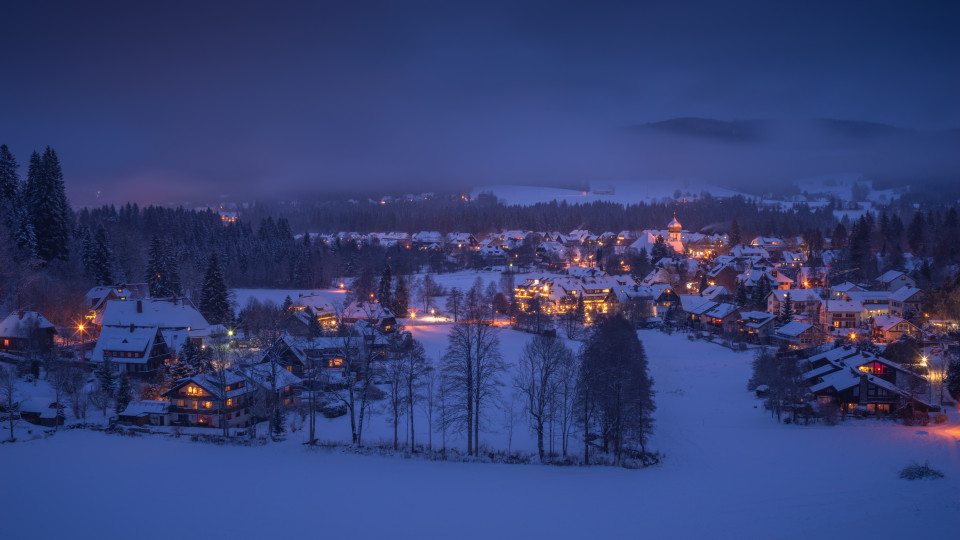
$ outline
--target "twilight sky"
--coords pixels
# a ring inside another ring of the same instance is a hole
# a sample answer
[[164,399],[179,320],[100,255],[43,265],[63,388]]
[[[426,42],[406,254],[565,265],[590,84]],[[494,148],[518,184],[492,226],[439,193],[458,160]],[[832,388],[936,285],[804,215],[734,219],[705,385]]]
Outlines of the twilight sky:
[[[50,144],[61,154],[71,199],[79,205],[101,202],[179,202],[228,194],[233,198],[343,193],[349,189],[397,192],[492,183],[571,183],[608,178],[645,180],[672,175],[705,175],[721,169],[728,178],[751,169],[751,159],[772,169],[777,152],[740,153],[724,162],[722,147],[701,152],[712,157],[701,169],[683,169],[691,147],[658,148],[659,166],[650,169],[643,144],[624,136],[624,127],[679,117],[703,117],[724,120],[833,118],[876,122],[930,131],[960,128],[959,8],[957,2],[829,2],[787,1],[707,2],[370,2],[349,0],[333,2],[13,2],[4,7],[0,137],[25,165],[31,149]],[[840,160],[828,166],[850,168],[858,164]],[[956,158],[942,156],[952,172]]]

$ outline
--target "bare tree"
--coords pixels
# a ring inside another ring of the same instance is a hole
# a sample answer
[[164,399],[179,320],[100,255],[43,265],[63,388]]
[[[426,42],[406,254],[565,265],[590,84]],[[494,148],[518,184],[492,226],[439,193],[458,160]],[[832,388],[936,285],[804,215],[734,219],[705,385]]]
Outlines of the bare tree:
[[428,362],[425,370],[423,379],[421,407],[426,414],[428,427],[428,451],[433,452],[432,439],[435,425],[434,420],[434,414],[437,404],[439,380],[439,373],[433,366],[432,362]]
[[402,349],[402,345],[398,339],[391,339],[391,349],[384,364],[384,373],[387,383],[387,392],[393,429],[393,449],[398,451],[399,445],[398,428],[401,415],[405,412],[404,407],[405,376],[404,372],[406,361],[404,357],[405,353]]
[[[63,399],[67,393],[71,375],[70,368],[68,364],[59,358],[55,357],[47,364],[47,381],[52,390],[53,390],[58,414],[63,410]],[[54,422],[54,431],[58,427],[59,421]]]
[[465,301],[465,319],[451,329],[442,368],[446,376],[447,384],[445,390],[451,403],[443,420],[445,426],[454,427],[467,432],[468,454],[475,455],[479,452],[479,437],[481,413],[484,405],[498,394],[499,381],[498,376],[504,369],[495,328],[490,325],[489,316],[490,310],[482,292],[482,280],[478,278],[478,282],[467,293]]
[[86,373],[81,367],[69,367],[69,374],[67,382],[66,390],[69,397],[70,405],[76,419],[86,423],[87,410],[90,403],[90,393],[88,385],[88,378]]
[[6,366],[0,365],[0,397],[7,416],[9,432],[9,441],[15,441],[14,429],[19,416],[19,405],[17,400],[18,390],[18,378],[13,370],[7,368]]
[[424,348],[420,342],[413,340],[410,344],[403,357],[404,362],[402,368],[405,390],[404,398],[408,412],[409,433],[411,450],[416,452],[414,412],[416,404],[421,395],[421,390],[427,374],[432,368],[426,360]]
[[537,437],[538,453],[542,462],[545,458],[544,437],[545,423],[552,420],[551,411],[555,396],[561,383],[559,379],[564,363],[568,363],[573,354],[564,344],[560,338],[543,335],[538,335],[525,345],[519,361],[518,373],[514,383],[524,399],[526,409],[530,417],[531,426]]

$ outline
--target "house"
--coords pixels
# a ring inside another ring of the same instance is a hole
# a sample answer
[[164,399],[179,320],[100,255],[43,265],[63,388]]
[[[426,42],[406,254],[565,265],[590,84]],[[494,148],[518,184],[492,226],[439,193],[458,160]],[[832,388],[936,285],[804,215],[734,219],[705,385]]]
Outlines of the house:
[[102,364],[107,358],[111,361],[117,371],[140,377],[145,377],[152,374],[163,365],[171,362],[171,352],[158,327],[137,327],[132,325],[128,327],[119,327],[111,326],[103,328],[90,360],[96,364]]
[[777,319],[777,315],[770,313],[759,311],[741,311],[738,326],[741,338],[754,343],[766,343],[774,329],[774,325]]
[[171,402],[169,411],[171,425],[214,427],[222,427],[221,421],[226,422],[227,427],[244,427],[252,423],[251,407],[256,389],[244,376],[233,370],[227,369],[222,372],[204,373],[180,380],[169,390],[161,395]]
[[903,272],[895,270],[891,270],[886,272],[877,278],[877,284],[880,289],[892,292],[904,287],[916,288],[916,281],[911,277]]
[[919,327],[909,321],[893,315],[880,315],[871,319],[870,328],[870,335],[872,340],[877,343],[888,344],[898,340],[903,336],[907,335],[915,338],[921,336],[921,331]]
[[11,313],[0,322],[0,352],[19,353],[30,351],[50,351],[53,347],[54,337],[57,333],[53,324],[42,315],[34,311],[17,310]]
[[19,403],[18,407],[21,419],[29,423],[45,427],[52,427],[63,425],[65,417],[64,406],[48,399],[39,401],[32,399],[25,399]]
[[903,318],[913,318],[921,312],[921,307],[924,300],[924,293],[918,288],[908,286],[904,286],[895,290],[890,294],[889,301],[889,310],[890,314]]
[[130,402],[124,410],[118,414],[118,423],[139,426],[148,425],[163,426],[169,424],[168,418],[171,401],[146,400]]
[[302,378],[306,369],[310,368],[310,363],[306,352],[299,342],[286,332],[282,332],[280,336],[269,346],[265,350],[263,354],[263,362],[273,362],[280,366],[287,371],[298,377]]
[[421,231],[411,236],[412,245],[420,249],[427,249],[436,246],[435,249],[439,249],[443,246],[444,238],[442,234],[438,231]]
[[859,302],[854,300],[824,300],[821,313],[821,321],[830,328],[843,333],[848,333],[849,331],[860,327],[862,321],[865,313],[863,305]]
[[270,360],[241,369],[240,373],[267,394],[272,394],[274,399],[284,407],[293,407],[299,404],[299,393],[303,380],[277,363]]
[[780,342],[789,349],[804,349],[818,344],[817,332],[814,326],[810,324],[797,321],[791,321],[775,331],[772,337]]
[[771,314],[781,315],[787,296],[789,296],[793,307],[792,314],[803,314],[813,317],[818,316],[822,300],[820,295],[824,292],[819,289],[780,289],[773,290],[766,296],[767,310]]
[[851,290],[844,293],[842,297],[843,300],[850,300],[858,302],[863,306],[864,312],[866,317],[870,317],[887,314],[889,313],[890,292],[886,291],[855,291]]
[[199,345],[216,331],[204,318],[188,298],[174,297],[176,298],[112,300],[108,301],[101,315],[94,321],[95,325],[101,328],[110,326],[128,328],[132,325],[136,327],[158,327],[161,331],[170,330],[187,330],[191,339]]
[[732,335],[738,333],[738,322],[740,318],[738,307],[736,305],[728,303],[716,302],[713,306],[706,310],[701,316],[701,322],[703,327],[712,331],[726,335]]
[[801,375],[820,405],[836,404],[842,412],[862,411],[878,414],[893,414],[908,407],[925,412],[936,408],[921,398],[928,391],[928,383],[924,378],[889,360],[852,347],[840,347],[811,357],[807,362],[809,369]]
[[353,324],[361,320],[375,325],[381,330],[385,332],[390,332],[395,331],[397,325],[395,317],[388,308],[375,301],[365,302],[359,301],[355,301],[345,307],[341,315],[342,322],[346,324]]
[[466,249],[470,249],[475,247],[479,244],[477,238],[471,233],[453,232],[447,234],[445,240],[447,248]]
[[100,314],[105,307],[107,302],[111,300],[143,299],[151,297],[148,283],[136,283],[134,284],[123,284],[111,286],[97,286],[90,289],[85,296],[85,309],[89,309],[86,319],[92,321]]

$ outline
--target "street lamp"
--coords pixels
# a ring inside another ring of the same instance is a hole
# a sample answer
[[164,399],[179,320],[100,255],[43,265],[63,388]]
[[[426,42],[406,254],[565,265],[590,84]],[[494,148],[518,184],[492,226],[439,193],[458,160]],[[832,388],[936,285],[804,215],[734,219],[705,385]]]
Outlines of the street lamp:
[[84,335],[83,333],[85,328],[83,323],[77,325],[77,329],[81,336],[80,358],[82,362],[85,358],[84,353],[84,347],[85,343],[84,339]]

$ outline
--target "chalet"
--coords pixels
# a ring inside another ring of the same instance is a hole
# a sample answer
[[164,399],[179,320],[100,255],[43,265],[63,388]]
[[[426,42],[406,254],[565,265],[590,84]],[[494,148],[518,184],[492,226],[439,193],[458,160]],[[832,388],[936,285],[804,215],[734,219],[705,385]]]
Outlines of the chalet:
[[148,425],[163,426],[169,424],[170,401],[143,400],[130,402],[124,410],[118,414],[118,423],[139,426]]
[[766,343],[774,329],[774,325],[777,319],[777,315],[771,313],[756,311],[741,311],[738,323],[739,333],[742,339],[755,343]]
[[271,395],[274,399],[284,407],[294,407],[299,404],[299,393],[303,380],[277,363],[270,361],[266,361],[243,369],[239,371],[250,383],[257,386],[264,392]]
[[447,234],[445,239],[447,248],[468,249],[475,248],[478,244],[477,238],[471,233],[453,232]]
[[809,369],[802,376],[820,405],[835,404],[844,412],[853,412],[857,410],[879,414],[891,414],[908,407],[925,412],[935,408],[920,397],[926,393],[929,385],[925,379],[886,359],[851,347],[840,347],[812,357],[808,361]]
[[305,370],[311,366],[306,352],[299,342],[286,332],[282,332],[280,336],[269,346],[264,350],[262,362],[271,362],[275,363],[294,375],[301,378],[304,376]]
[[11,313],[0,322],[0,351],[18,353],[29,351],[49,351],[53,348],[54,337],[57,333],[53,324],[42,315],[33,311],[18,310]]
[[886,272],[877,278],[877,285],[880,289],[892,292],[904,287],[915,288],[916,286],[916,281],[911,277],[903,272],[895,270],[891,270]]
[[708,281],[725,288],[730,291],[736,291],[738,286],[738,275],[739,273],[733,264],[716,264],[706,273]]
[[829,268],[823,267],[819,267],[801,266],[797,273],[797,283],[803,288],[824,288],[828,282],[829,272]]
[[113,300],[143,299],[151,297],[148,283],[137,283],[135,284],[124,284],[113,286],[98,286],[94,287],[87,292],[85,296],[85,309],[89,310],[85,319],[92,321],[103,311],[108,301]]
[[777,340],[789,349],[804,349],[818,344],[816,328],[813,325],[797,321],[791,321],[775,331],[771,337]]
[[860,327],[862,321],[865,313],[863,305],[859,302],[852,300],[824,300],[821,312],[821,321],[830,328],[846,333],[849,331]]
[[395,331],[397,324],[396,319],[390,310],[386,307],[375,301],[367,302],[355,301],[345,307],[341,315],[341,320],[346,324],[354,324],[359,321],[365,321],[372,324],[384,332],[391,332]]
[[442,249],[444,242],[444,236],[438,231],[421,231],[411,236],[412,245],[417,248],[422,250],[431,249]]
[[221,373],[206,373],[180,380],[169,390],[161,395],[171,401],[169,412],[172,425],[215,427],[222,427],[221,421],[226,422],[227,427],[244,427],[250,424],[252,420],[250,408],[256,390],[242,374],[228,369]]
[[802,314],[814,317],[819,314],[822,300],[820,295],[824,292],[819,289],[780,289],[771,291],[766,298],[767,307],[767,311],[773,314],[780,315],[788,294],[793,308],[792,314]]
[[782,267],[793,268],[798,268],[802,266],[807,262],[807,258],[804,252],[800,251],[784,251],[780,253]]
[[29,423],[45,427],[54,427],[64,424],[65,417],[64,406],[54,401],[48,399],[39,401],[32,399],[25,399],[18,404],[18,408],[21,419]]
[[754,266],[739,276],[739,280],[748,290],[752,290],[762,278],[766,278],[769,282],[771,289],[776,289],[787,290],[792,288],[794,281],[778,269],[774,267],[764,266]]
[[858,302],[863,306],[863,310],[866,317],[888,314],[891,293],[886,291],[851,291],[844,293],[842,299],[846,300],[850,300]]
[[871,319],[870,326],[870,335],[872,340],[877,343],[888,344],[898,340],[905,335],[910,336],[915,338],[920,336],[921,332],[919,327],[909,321],[893,315],[881,315]]
[[111,361],[117,371],[141,377],[152,375],[159,368],[165,364],[170,363],[171,353],[158,327],[137,327],[132,325],[125,328],[112,326],[103,328],[91,357],[91,362],[101,365],[107,358]]
[[209,338],[215,330],[204,318],[188,298],[178,298],[112,300],[107,302],[102,314],[93,322],[97,327],[117,327],[128,328],[132,326],[145,328],[156,327],[162,331],[171,330],[186,330],[193,341],[199,345]]
[[701,322],[703,327],[715,332],[727,335],[737,334],[738,328],[738,322],[740,318],[740,314],[736,305],[728,303],[716,302],[713,306],[704,312],[701,316]]
[[903,318],[911,318],[917,315],[921,312],[921,307],[924,300],[924,294],[920,289],[913,287],[905,286],[895,290],[890,294],[889,301],[889,310],[890,314]]

